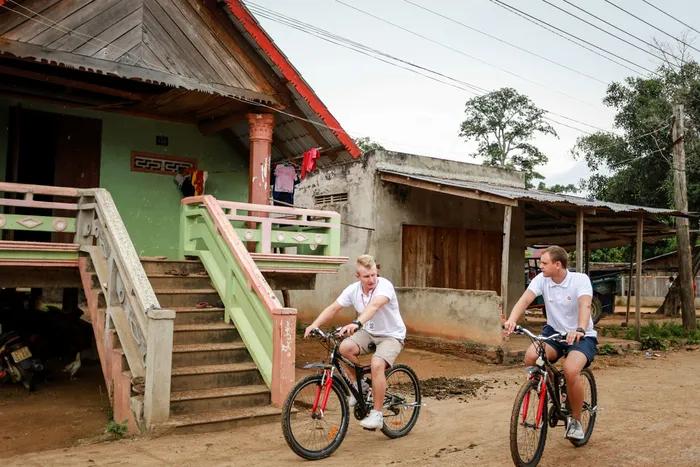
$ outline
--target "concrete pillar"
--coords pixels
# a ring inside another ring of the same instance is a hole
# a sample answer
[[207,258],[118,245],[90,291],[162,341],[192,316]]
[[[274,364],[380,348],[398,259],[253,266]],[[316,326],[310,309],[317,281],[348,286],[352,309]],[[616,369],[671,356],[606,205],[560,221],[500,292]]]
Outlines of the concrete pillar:
[[249,203],[255,204],[270,205],[269,198],[271,194],[270,184],[271,166],[271,157],[274,123],[274,114],[248,114],[250,147],[249,197]]

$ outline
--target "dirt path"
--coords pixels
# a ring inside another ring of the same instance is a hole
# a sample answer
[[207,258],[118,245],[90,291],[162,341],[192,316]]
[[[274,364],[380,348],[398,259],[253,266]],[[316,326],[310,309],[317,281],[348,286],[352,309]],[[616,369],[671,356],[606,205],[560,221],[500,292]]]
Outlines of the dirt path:
[[[562,427],[551,430],[541,466],[574,465],[574,459],[587,465],[644,466],[661,465],[686,466],[697,465],[700,454],[700,409],[696,402],[697,388],[700,384],[700,353],[683,351],[669,354],[656,360],[646,360],[640,356],[630,356],[620,359],[601,358],[595,368],[602,408],[591,443],[586,447],[576,450],[564,439]],[[332,457],[313,465],[465,465],[498,466],[511,465],[508,444],[508,424],[513,398],[524,374],[520,369],[513,368],[481,375],[488,382],[476,397],[462,403],[457,399],[429,400],[413,433],[403,439],[389,440],[379,433],[361,431],[353,419],[346,441]],[[168,437],[151,440],[137,439],[23,455],[5,460],[4,465],[17,466],[145,466],[192,465],[230,466],[257,465],[261,466],[306,465],[287,448],[277,424],[219,433]]]

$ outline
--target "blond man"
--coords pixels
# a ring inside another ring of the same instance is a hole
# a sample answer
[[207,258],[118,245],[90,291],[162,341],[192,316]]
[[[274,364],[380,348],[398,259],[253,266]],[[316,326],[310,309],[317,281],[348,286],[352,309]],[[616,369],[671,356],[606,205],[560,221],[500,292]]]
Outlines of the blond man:
[[[360,421],[360,425],[368,429],[377,429],[383,426],[382,406],[386,389],[385,369],[393,365],[403,346],[406,333],[406,328],[400,314],[398,301],[393,285],[388,279],[377,276],[377,268],[374,258],[369,255],[361,255],[356,262],[356,277],[358,281],[347,287],[333,304],[327,307],[305,331],[305,339],[315,329],[331,321],[338,312],[345,307],[353,306],[358,315],[354,321],[341,329],[340,334],[351,336],[341,343],[339,350],[342,355],[355,364],[359,364],[358,356],[370,353],[370,345],[375,344],[376,350],[371,361],[372,388],[373,394],[373,408],[366,418]],[[351,396],[349,405],[354,406],[357,401]]]

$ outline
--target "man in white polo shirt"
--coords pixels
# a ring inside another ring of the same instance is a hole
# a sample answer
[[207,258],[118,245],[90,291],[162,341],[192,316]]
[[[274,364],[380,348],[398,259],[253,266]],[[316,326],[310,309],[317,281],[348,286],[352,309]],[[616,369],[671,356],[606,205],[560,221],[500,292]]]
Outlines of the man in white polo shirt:
[[[371,361],[373,408],[365,419],[360,421],[360,425],[370,430],[383,427],[383,418],[382,409],[386,387],[385,369],[393,365],[403,346],[406,333],[406,328],[400,315],[398,302],[393,285],[388,279],[378,277],[375,260],[370,255],[363,255],[357,258],[356,267],[356,277],[359,281],[352,284],[345,289],[335,302],[326,308],[311,325],[306,328],[305,339],[309,336],[312,330],[331,321],[338,311],[345,307],[353,306],[358,314],[357,319],[342,328],[339,334],[352,336],[341,343],[339,350],[343,356],[354,363],[359,364],[358,356],[370,353],[370,344],[376,345],[376,350]],[[350,406],[355,405],[357,401],[350,397]]]
[[[544,250],[540,258],[540,268],[542,272],[533,279],[528,288],[513,308],[509,318],[503,325],[507,332],[513,332],[518,320],[537,296],[543,296],[547,313],[547,322],[542,331],[542,336],[548,336],[558,333],[567,333],[566,343],[553,341],[546,344],[547,358],[551,361],[556,361],[564,355],[566,359],[564,367],[568,395],[573,416],[567,423],[566,438],[580,440],[584,438],[584,433],[580,422],[584,395],[583,384],[579,376],[582,369],[590,365],[594,358],[597,346],[597,333],[594,329],[591,317],[592,287],[590,279],[586,274],[567,271],[567,252],[561,247],[553,246]],[[527,351],[525,358],[525,366],[533,366],[538,356],[533,344]]]

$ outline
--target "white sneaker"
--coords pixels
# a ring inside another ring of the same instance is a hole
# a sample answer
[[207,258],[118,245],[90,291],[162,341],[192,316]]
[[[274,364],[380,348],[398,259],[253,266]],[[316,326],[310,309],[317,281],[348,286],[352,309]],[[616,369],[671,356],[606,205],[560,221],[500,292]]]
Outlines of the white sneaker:
[[[369,385],[367,381],[364,379],[362,381],[362,391],[365,395],[367,393],[369,389]],[[350,407],[354,407],[357,403],[357,401],[355,397],[351,394],[348,400]]]
[[565,437],[567,439],[579,440],[583,440],[585,436],[581,423],[577,420],[570,417],[568,419],[566,432]]
[[382,428],[383,424],[383,416],[382,412],[374,409],[372,409],[368,416],[358,423],[364,428],[372,430]]

